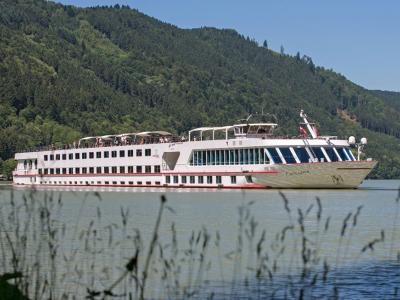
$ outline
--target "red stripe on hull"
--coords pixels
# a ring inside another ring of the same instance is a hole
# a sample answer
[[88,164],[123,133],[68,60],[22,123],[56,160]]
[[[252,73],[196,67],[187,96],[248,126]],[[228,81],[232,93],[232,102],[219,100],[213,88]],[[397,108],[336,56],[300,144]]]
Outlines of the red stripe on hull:
[[148,187],[155,188],[153,187],[160,188],[201,188],[224,189],[267,189],[271,188],[267,186],[252,184],[254,185],[248,185],[226,186],[218,186],[212,185],[214,186],[192,185],[137,185],[133,185],[125,184],[127,185],[113,184],[92,184],[88,185],[84,184],[14,184],[14,186],[19,187],[38,187],[42,186],[49,187],[61,187],[59,186],[66,187]]

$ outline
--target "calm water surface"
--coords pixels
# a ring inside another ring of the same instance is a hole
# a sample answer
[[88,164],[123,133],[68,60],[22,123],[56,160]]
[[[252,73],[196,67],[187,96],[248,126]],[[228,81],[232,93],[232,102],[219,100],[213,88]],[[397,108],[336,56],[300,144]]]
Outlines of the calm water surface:
[[[167,251],[172,243],[172,223],[176,231],[177,242],[180,249],[189,249],[192,233],[205,229],[210,238],[207,254],[209,265],[202,272],[202,278],[210,281],[208,288],[204,288],[202,292],[217,291],[214,298],[257,298],[260,294],[281,298],[290,297],[280,290],[271,296],[269,283],[263,283],[261,288],[255,284],[254,268],[257,264],[256,247],[264,229],[266,234],[262,250],[269,255],[268,265],[272,266],[275,259],[275,286],[284,285],[287,273],[297,276],[303,265],[301,251],[303,242],[299,218],[302,223],[309,248],[317,251],[320,260],[311,265],[315,273],[322,272],[324,259],[331,269],[330,282],[305,294],[306,298],[314,297],[318,298],[331,297],[335,285],[339,285],[339,297],[356,299],[400,298],[400,271],[396,258],[400,250],[400,222],[396,202],[400,180],[368,180],[358,190],[281,190],[288,199],[287,208],[278,190],[153,189],[149,188],[74,188],[68,189],[50,188],[37,190],[34,197],[39,198],[50,193],[56,198],[62,197],[63,206],[57,216],[59,222],[65,224],[70,233],[64,236],[63,248],[67,254],[76,249],[83,254],[77,235],[72,234],[88,228],[93,220],[99,236],[104,238],[103,247],[110,246],[108,225],[114,224],[114,240],[133,236],[136,228],[140,233],[145,248],[150,242],[160,205],[160,195],[166,195],[168,208],[163,212],[159,236]],[[102,252],[98,270],[110,264],[123,266],[133,254],[133,241],[120,244],[117,253],[113,250]],[[1,187],[1,203],[7,205],[11,187]],[[33,192],[29,189],[13,188],[15,199]],[[149,297],[163,297],[156,282],[152,282],[154,293]],[[121,214],[129,215],[125,231],[116,229],[122,228]],[[190,269],[181,271],[183,281],[187,280]],[[239,258],[229,256],[236,249],[240,249]],[[293,226],[299,230],[288,229],[282,239],[282,229]],[[242,278],[248,278],[250,284],[241,286]],[[235,288],[224,286],[228,282],[236,282]],[[317,196],[321,200],[322,211],[318,209]],[[106,281],[119,273],[115,269]],[[249,234],[253,228],[254,238]],[[280,254],[283,244],[285,249]]]

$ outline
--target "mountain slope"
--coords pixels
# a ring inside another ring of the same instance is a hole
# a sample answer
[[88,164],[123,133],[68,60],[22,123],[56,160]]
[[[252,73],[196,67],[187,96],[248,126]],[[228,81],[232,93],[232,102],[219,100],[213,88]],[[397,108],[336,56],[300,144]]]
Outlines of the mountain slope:
[[157,20],[127,7],[100,7],[83,9],[40,0],[8,0],[0,2],[0,124],[0,158],[7,159],[17,150],[52,143],[68,143],[82,135],[107,134],[125,131],[164,129],[181,133],[198,126],[229,124],[250,113],[267,111],[277,116],[281,133],[296,134],[299,110],[304,109],[318,124],[323,134],[368,136],[370,143],[366,153],[381,161],[373,177],[400,177],[399,139],[400,135],[400,110],[383,96],[356,85],[337,73],[315,66],[309,57],[281,55],[262,47],[234,31],[211,28],[184,30]]

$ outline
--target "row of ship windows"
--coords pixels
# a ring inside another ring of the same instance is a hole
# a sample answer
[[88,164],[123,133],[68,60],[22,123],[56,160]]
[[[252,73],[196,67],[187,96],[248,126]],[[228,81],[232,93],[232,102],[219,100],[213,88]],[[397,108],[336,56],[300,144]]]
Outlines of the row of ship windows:
[[[142,181],[138,181],[135,183],[132,181],[99,181],[40,181],[40,184],[61,184],[67,185],[67,184],[71,185],[75,184],[76,185],[80,184],[81,185],[110,185],[108,184],[117,185],[142,185],[143,183]],[[206,183],[209,184],[213,184],[214,182],[213,176],[177,176],[166,176],[166,184],[174,183],[175,184],[188,184],[186,183],[195,184],[202,184]],[[222,184],[222,176],[215,176],[215,184]],[[230,176],[230,180],[231,184],[236,184],[236,176]],[[145,184],[148,185],[152,185],[152,181],[146,181]],[[161,181],[155,181],[154,184],[157,185],[161,185]],[[207,177],[205,182],[204,177]]]
[[[62,160],[85,159],[90,158],[88,159],[101,158],[109,158],[111,153],[111,157],[114,158],[121,157],[119,158],[128,157],[134,157],[134,150],[121,150],[117,151],[115,150],[113,151],[106,151],[88,152],[70,153],[67,155],[66,153],[62,154],[56,154],[44,155],[44,161]],[[140,157],[143,156],[143,149],[136,149],[136,156]],[[151,156],[151,149],[144,149],[144,156]]]
[[268,164],[272,162],[277,164],[284,163],[305,163],[317,161],[329,161],[333,162],[338,161],[354,161],[355,158],[351,152],[350,149],[342,147],[288,147],[272,147],[270,148],[247,148],[239,149],[217,150],[198,150],[194,151],[190,159],[190,165],[196,166],[211,165],[233,165],[256,164]]
[[39,175],[56,174],[91,174],[124,173],[143,173],[143,171],[146,173],[160,173],[161,169],[160,165],[152,166],[149,165],[145,166],[127,166],[129,167],[122,166],[116,167],[118,166],[106,167],[86,167],[78,168],[80,167],[72,168],[46,168],[38,170]]
[[[176,175],[172,176],[168,176],[170,175],[166,176],[166,183],[168,184],[172,183],[177,184],[184,184],[188,183],[193,184],[198,183],[199,184],[204,184],[205,182],[208,184],[212,184],[214,183],[213,176],[180,176],[180,182],[179,180],[179,176]],[[217,184],[222,184],[222,176],[215,176],[215,182]],[[230,176],[231,185],[232,184],[236,184],[236,176]],[[197,182],[196,181],[196,177],[197,177]]]

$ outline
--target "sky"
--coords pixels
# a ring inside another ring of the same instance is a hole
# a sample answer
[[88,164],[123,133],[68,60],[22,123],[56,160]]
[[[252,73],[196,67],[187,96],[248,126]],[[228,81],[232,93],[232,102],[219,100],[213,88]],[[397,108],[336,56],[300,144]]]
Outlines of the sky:
[[231,0],[157,0],[58,0],[57,2],[85,7],[89,6],[123,4],[127,5],[162,21],[170,23],[182,28],[195,28],[205,26],[220,28],[231,28],[246,36],[253,38],[260,43],[267,39],[268,47],[279,52],[282,45],[286,53],[294,55],[298,52],[312,57],[315,64],[335,71],[342,74],[352,81],[368,89],[375,89],[400,91],[400,1],[396,0],[377,1],[373,0],[338,0],[334,1],[312,0],[249,0],[245,1]]

